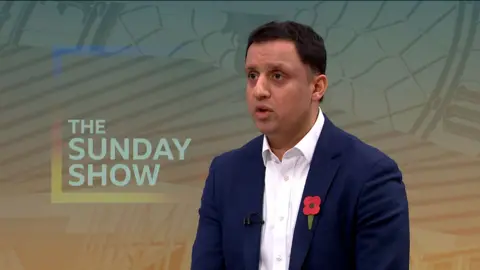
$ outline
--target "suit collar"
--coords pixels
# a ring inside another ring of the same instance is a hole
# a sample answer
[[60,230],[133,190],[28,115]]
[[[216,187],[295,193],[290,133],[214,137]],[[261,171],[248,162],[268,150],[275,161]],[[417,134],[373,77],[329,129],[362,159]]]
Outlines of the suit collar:
[[[344,133],[339,129],[327,118],[325,118],[324,128],[317,142],[304,189],[303,198],[310,196],[319,196],[321,200],[321,209],[328,201],[328,192],[337,172],[340,163],[339,158],[343,148],[347,144],[341,139],[345,137]],[[297,217],[292,246],[289,270],[299,270],[301,269],[309,249],[317,225],[322,217],[322,210],[315,216],[311,230],[308,229],[308,217],[303,214],[303,201],[301,203]]]
[[[242,190],[237,190],[242,194],[248,194],[242,202],[242,209],[244,217],[246,217],[251,214],[258,214],[258,217],[263,219],[263,204],[265,169],[262,158],[262,154],[260,150],[262,146],[262,136],[258,136],[242,148],[246,154],[244,160],[246,161],[240,166],[244,166],[238,180],[239,181],[244,182],[240,186]],[[253,224],[249,225],[244,225],[243,249],[245,270],[258,270],[260,255],[260,251],[262,224]]]

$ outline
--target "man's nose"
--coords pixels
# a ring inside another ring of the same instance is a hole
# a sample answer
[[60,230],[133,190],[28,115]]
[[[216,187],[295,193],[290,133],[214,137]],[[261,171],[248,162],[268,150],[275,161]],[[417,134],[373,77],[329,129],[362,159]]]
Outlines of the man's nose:
[[261,99],[268,98],[270,95],[270,93],[268,89],[268,85],[262,75],[257,81],[257,82],[254,89],[254,95],[257,99]]

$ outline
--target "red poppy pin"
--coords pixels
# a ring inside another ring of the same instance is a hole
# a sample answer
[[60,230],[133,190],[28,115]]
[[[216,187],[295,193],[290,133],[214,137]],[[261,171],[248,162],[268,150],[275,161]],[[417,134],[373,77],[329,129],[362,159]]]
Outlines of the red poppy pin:
[[319,196],[306,196],[304,200],[304,206],[303,211],[304,215],[307,215],[308,219],[308,226],[309,230],[311,230],[313,222],[314,216],[318,214],[320,210],[320,208],[321,200]]

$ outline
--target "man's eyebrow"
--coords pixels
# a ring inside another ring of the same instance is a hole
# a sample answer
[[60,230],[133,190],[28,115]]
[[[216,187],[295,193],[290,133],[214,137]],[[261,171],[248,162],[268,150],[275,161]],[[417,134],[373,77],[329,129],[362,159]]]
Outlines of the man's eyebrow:
[[283,69],[288,68],[287,65],[280,63],[277,63],[268,65],[270,67],[268,68],[275,69]]
[[[272,64],[268,64],[265,66],[269,69],[288,69],[288,66],[282,63],[274,63]],[[249,70],[249,71],[253,70],[257,70],[258,68],[256,66],[250,65],[252,66],[247,66],[246,65],[245,70]]]

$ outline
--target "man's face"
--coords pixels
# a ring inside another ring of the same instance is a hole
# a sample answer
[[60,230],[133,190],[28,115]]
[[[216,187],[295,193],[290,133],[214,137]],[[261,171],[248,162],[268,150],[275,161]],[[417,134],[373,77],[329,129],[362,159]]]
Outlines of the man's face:
[[318,80],[307,65],[303,64],[297,53],[294,42],[278,40],[261,43],[254,43],[249,47],[245,63],[245,68],[247,76],[246,96],[249,110],[257,127],[263,134],[270,135],[281,133],[300,126],[308,119],[312,106],[319,106],[314,101],[318,102],[323,94],[323,90],[319,95],[318,90]]

